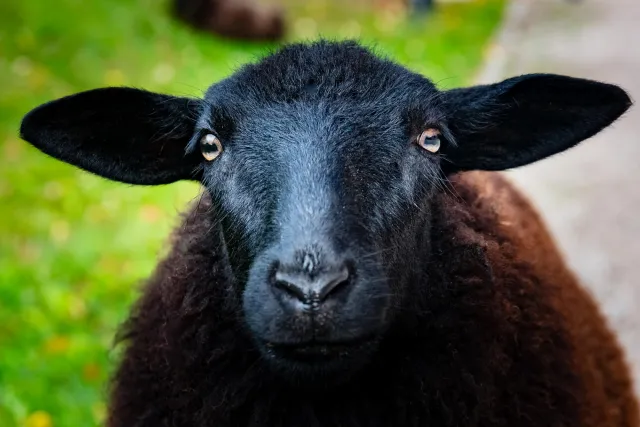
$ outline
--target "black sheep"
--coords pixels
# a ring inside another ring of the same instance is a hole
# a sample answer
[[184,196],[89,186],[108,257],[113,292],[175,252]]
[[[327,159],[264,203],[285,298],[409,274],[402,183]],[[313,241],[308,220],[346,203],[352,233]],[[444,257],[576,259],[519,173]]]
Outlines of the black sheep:
[[498,174],[490,172],[525,165],[570,148],[612,123],[632,105],[625,91],[613,85],[556,75],[523,75],[492,85],[440,91],[428,80],[351,42],[292,45],[210,87],[203,100],[179,98],[126,88],[99,89],[54,101],[29,112],[21,126],[22,137],[48,154],[109,179],[136,184],[164,184],[185,178],[202,182],[207,191],[175,233],[170,254],[159,265],[121,334],[128,345],[113,384],[108,423],[110,427],[160,426],[378,427],[638,427],[638,409],[623,354],[595,304],[568,270],[541,221],[527,201]]
[[253,0],[173,0],[173,12],[174,16],[198,30],[209,32],[226,37],[240,39],[273,41],[281,39],[285,32],[284,12],[279,8],[265,7]]

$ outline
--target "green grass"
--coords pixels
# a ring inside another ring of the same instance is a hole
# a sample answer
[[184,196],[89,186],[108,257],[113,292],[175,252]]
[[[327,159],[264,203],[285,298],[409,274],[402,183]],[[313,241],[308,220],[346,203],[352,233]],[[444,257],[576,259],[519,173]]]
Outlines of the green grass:
[[[148,0],[3,0],[0,4],[0,248],[0,426],[71,427],[99,425],[104,418],[106,382],[116,360],[111,338],[138,293],[138,285],[166,249],[164,242],[181,208],[200,191],[194,184],[178,184],[164,187],[142,188],[108,182],[43,156],[16,136],[21,116],[39,103],[74,92],[107,85],[129,85],[183,95],[198,95],[211,83],[275,46],[232,42],[194,33],[168,18],[166,1]],[[500,18],[505,0],[490,0],[442,5],[436,15],[428,19],[407,19],[399,10],[379,7],[373,13],[358,3],[315,1],[298,2],[290,0],[290,40],[311,39],[320,35],[332,38],[359,37],[383,53],[449,87],[469,82],[481,61],[485,47]]]

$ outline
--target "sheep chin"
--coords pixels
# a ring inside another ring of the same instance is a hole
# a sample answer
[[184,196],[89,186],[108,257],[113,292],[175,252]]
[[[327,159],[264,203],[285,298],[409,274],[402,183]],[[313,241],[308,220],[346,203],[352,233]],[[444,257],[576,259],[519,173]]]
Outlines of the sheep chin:
[[370,362],[379,346],[380,340],[378,335],[356,343],[334,344],[312,344],[301,346],[286,346],[264,343],[258,347],[264,360],[278,377],[293,386],[304,388],[322,388],[335,386],[347,382],[360,372]]

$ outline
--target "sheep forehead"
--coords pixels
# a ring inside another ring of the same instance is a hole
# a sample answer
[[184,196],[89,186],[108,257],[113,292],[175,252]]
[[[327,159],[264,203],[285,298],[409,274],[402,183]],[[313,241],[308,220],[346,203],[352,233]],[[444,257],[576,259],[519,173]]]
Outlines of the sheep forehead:
[[213,85],[205,97],[211,102],[221,101],[225,104],[232,103],[246,108],[253,104],[306,102],[335,102],[343,105],[349,102],[385,105],[401,105],[419,97],[425,98],[432,97],[439,92],[429,80],[390,61],[380,58],[370,51],[354,42],[330,42],[323,41],[310,44],[298,44],[290,45],[254,64],[246,65],[221,85]]

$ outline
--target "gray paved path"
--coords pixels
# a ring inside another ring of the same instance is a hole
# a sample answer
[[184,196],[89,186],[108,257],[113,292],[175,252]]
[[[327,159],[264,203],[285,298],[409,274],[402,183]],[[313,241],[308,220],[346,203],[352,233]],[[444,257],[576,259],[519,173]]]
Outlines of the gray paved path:
[[637,104],[611,128],[574,149],[536,164],[509,172],[512,179],[527,193],[543,214],[571,265],[600,302],[613,327],[617,330],[635,372],[636,388],[640,396],[640,0],[585,0],[578,2],[563,0],[512,0],[503,29],[479,79],[483,82],[495,81],[510,75],[534,72],[560,73],[616,83],[628,90]]

